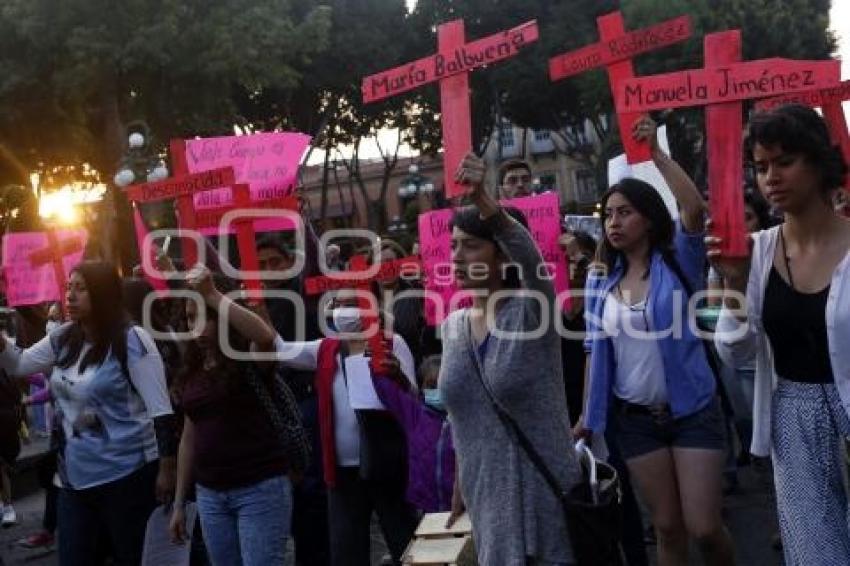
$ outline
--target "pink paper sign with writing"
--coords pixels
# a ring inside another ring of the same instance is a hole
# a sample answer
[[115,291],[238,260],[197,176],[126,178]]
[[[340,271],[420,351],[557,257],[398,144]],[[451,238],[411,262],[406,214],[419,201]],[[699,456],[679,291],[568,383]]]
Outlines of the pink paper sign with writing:
[[[426,301],[426,319],[429,325],[440,324],[453,308],[464,306],[455,295],[458,291],[455,285],[452,272],[451,235],[449,224],[453,214],[452,209],[442,209],[419,215],[419,234],[420,254],[426,278],[425,290],[440,297],[443,307],[439,308],[430,297]],[[550,265],[550,272],[554,269],[554,286],[558,294],[569,290],[568,271],[566,261],[558,243],[560,235],[560,212],[558,195],[554,193],[546,193],[542,195],[502,201],[503,206],[516,208],[523,212],[528,222],[530,231],[545,262]],[[564,300],[564,310],[570,306],[570,300]]]
[[[189,171],[193,173],[229,166],[234,168],[237,183],[249,184],[252,200],[257,202],[287,196],[293,192],[300,163],[312,138],[306,134],[287,132],[275,132],[246,135],[186,140],[186,159]],[[232,190],[227,188],[201,192],[194,196],[195,208],[199,210],[225,206],[232,203]],[[255,231],[288,230],[295,229],[291,222],[281,218],[274,218],[254,221]],[[200,229],[203,234],[217,234],[217,228]]]
[[[65,291],[58,288],[55,269],[51,262],[39,263],[33,261],[33,254],[37,254],[49,246],[48,235],[43,232],[22,232],[4,234],[2,243],[3,269],[6,285],[7,303],[11,306],[34,305],[49,301],[60,301]],[[77,238],[82,244],[79,250],[61,257],[66,277],[75,266],[81,262],[88,237],[87,231],[81,228],[57,230],[56,234],[58,243]]]

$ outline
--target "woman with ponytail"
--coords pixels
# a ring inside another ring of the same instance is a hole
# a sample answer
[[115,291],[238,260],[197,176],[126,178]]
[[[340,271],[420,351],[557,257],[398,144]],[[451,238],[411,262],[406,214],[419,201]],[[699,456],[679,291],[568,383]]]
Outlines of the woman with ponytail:
[[589,275],[587,305],[588,394],[580,428],[598,433],[610,423],[614,437],[636,487],[649,508],[658,538],[658,561],[661,566],[688,564],[688,534],[697,540],[707,565],[733,564],[732,544],[721,518],[722,486],[725,438],[715,381],[702,339],[695,332],[691,296],[703,288],[705,262],[703,238],[705,203],[690,178],[657,144],[654,122],[645,116],[636,122],[632,136],[651,142],[653,160],[679,203],[681,222],[674,222],[660,195],[650,184],[628,177],[612,187],[602,198],[605,235],[600,247],[599,262]]

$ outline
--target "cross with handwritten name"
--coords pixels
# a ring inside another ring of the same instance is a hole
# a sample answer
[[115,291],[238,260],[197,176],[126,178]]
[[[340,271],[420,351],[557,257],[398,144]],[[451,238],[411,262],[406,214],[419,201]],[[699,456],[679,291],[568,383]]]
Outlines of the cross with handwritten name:
[[[199,229],[219,227],[224,219],[230,214],[232,218],[230,222],[235,230],[241,270],[248,273],[244,280],[245,287],[250,293],[249,302],[258,302],[261,298],[259,293],[262,289],[261,282],[254,274],[260,271],[256,248],[254,222],[265,210],[269,217],[280,216],[276,213],[283,210],[298,212],[300,203],[296,197],[290,196],[255,202],[251,200],[249,184],[235,184],[232,189],[233,199],[231,204],[214,208],[195,211],[195,224]],[[255,210],[261,214],[254,214]]]
[[83,248],[83,243],[81,239],[76,236],[66,239],[60,243],[55,230],[47,229],[46,234],[48,243],[46,247],[35,251],[30,254],[30,262],[33,267],[37,267],[51,262],[53,268],[55,281],[58,291],[58,301],[63,312],[65,311],[63,298],[67,282],[67,278],[63,258],[68,255],[79,253]]
[[802,61],[782,59],[770,59],[741,62],[741,30],[707,34],[704,40],[705,68],[625,80],[618,85],[615,97],[618,113],[642,112],[679,107],[705,106],[709,187],[713,234],[722,238],[721,254],[725,257],[746,257],[750,253],[744,221],[743,182],[743,146],[742,125],[743,101],[837,85],[840,75],[840,62],[832,60],[820,61]]
[[[232,166],[194,174],[177,174],[173,177],[157,182],[134,185],[127,189],[126,194],[128,200],[137,203],[174,199],[179,217],[180,231],[190,231],[196,229],[195,214],[193,196],[196,192],[231,186],[235,183],[235,175]],[[182,238],[183,259],[187,269],[197,263],[198,252],[195,240],[191,238]],[[174,145],[172,141],[172,150]]]
[[[604,66],[607,70],[612,91],[623,81],[634,77],[632,60],[635,56],[662,48],[688,39],[692,34],[690,18],[685,16],[666,21],[648,28],[626,32],[622,14],[618,11],[600,17],[596,20],[601,41],[583,48],[554,57],[549,61],[550,79],[555,82],[588,70]],[[651,160],[651,150],[647,142],[634,140],[629,134],[634,123],[641,115],[633,112],[621,113],[617,112],[617,116],[621,138],[628,163],[633,164]]]
[[[359,309],[361,313],[361,331],[371,334],[366,338],[371,354],[370,367],[377,372],[386,358],[385,338],[387,333],[381,328],[380,319],[374,307],[364,293],[370,293],[372,282],[387,282],[421,267],[419,257],[412,256],[387,262],[381,262],[373,276],[368,274],[370,267],[366,255],[357,255],[350,259],[350,272],[335,272],[329,275],[307,278],[304,283],[307,296],[313,296],[344,289],[354,289],[360,292],[357,297]],[[376,331],[372,332],[373,327]]]
[[441,119],[443,134],[444,168],[446,194],[448,198],[465,195],[466,187],[456,182],[454,174],[466,154],[471,151],[472,144],[469,75],[472,71],[517,55],[521,49],[540,38],[536,19],[514,28],[472,42],[466,43],[464,23],[462,18],[437,26],[438,53],[381,73],[363,78],[362,89],[364,103],[370,103],[403,93],[434,82],[439,82],[441,98]]

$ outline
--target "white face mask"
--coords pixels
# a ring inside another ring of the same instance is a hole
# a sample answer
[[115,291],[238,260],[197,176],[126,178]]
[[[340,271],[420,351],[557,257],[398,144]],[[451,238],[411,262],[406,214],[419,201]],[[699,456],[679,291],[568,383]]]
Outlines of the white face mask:
[[338,333],[356,333],[361,331],[361,313],[359,308],[353,307],[339,307],[332,310],[334,327]]
[[50,333],[57,328],[61,326],[61,323],[58,321],[48,320],[46,323],[46,331],[48,334]]

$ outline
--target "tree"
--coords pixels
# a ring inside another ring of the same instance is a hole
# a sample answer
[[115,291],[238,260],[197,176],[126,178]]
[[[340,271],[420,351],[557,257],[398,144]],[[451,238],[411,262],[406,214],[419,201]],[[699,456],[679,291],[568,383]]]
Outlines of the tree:
[[[125,0],[118,9],[109,0],[7,0],[0,8],[0,137],[9,157],[0,173],[12,181],[21,182],[20,174],[43,166],[90,164],[108,180],[125,146],[123,124],[138,118],[146,121],[163,145],[169,138],[232,133],[233,125],[242,123],[234,98],[237,92],[253,92],[269,84],[279,88],[294,88],[302,77],[296,68],[326,48],[330,17],[326,8],[302,9],[310,2],[290,0],[222,0],[212,3],[201,0]],[[119,204],[124,200],[120,192],[114,192]]]

